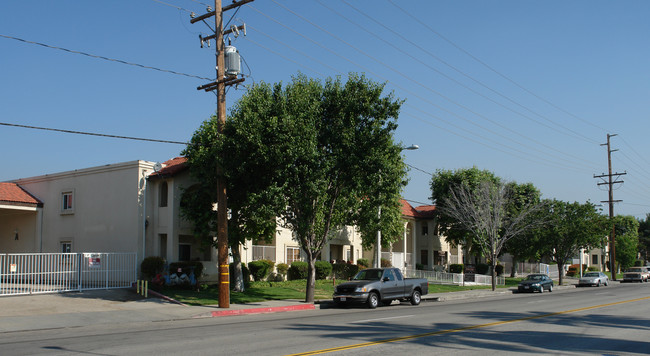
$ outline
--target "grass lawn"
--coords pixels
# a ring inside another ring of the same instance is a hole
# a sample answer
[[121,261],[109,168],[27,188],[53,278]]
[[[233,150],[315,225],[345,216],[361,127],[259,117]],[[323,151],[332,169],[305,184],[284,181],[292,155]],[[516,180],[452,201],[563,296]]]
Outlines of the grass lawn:
[[[243,292],[237,292],[231,291],[230,296],[230,302],[234,304],[258,302],[266,300],[275,300],[292,299],[305,300],[306,280],[296,280],[295,281],[273,282],[251,282],[249,287]],[[211,285],[202,285],[199,291],[186,289],[167,288],[163,288],[160,292],[165,295],[186,304],[193,305],[218,305],[218,284]],[[490,289],[490,286],[461,286],[451,285],[429,284],[429,293],[438,293],[455,292],[476,289]],[[316,282],[315,299],[331,299],[334,289],[332,280],[320,280]],[[521,278],[506,278],[506,285],[497,288],[509,288],[517,285]],[[337,285],[346,281],[336,281]]]

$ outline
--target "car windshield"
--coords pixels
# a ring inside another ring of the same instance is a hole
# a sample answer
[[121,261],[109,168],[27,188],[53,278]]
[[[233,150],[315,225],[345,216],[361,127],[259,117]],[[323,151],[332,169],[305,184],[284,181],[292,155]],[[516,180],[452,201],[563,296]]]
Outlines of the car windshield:
[[378,280],[381,278],[383,271],[379,269],[367,269],[359,272],[353,279],[356,280]]
[[592,272],[584,274],[584,277],[598,277],[599,275],[599,273]]
[[635,268],[634,267],[630,268],[626,271],[629,272],[641,272],[643,271],[642,268],[637,268],[639,267]]
[[530,275],[525,279],[530,280],[541,280],[543,279],[543,275]]

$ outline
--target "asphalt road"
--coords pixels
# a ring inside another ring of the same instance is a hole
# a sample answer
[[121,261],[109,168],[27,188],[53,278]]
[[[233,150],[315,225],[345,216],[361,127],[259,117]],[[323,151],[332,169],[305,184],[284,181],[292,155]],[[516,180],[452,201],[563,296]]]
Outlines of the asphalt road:
[[0,340],[0,355],[286,355],[291,354],[384,355],[414,354],[421,355],[471,355],[495,353],[503,354],[630,355],[650,354],[650,284],[624,284],[612,283],[609,287],[568,289],[541,294],[507,294],[492,298],[447,302],[426,302],[417,307],[404,303],[371,310],[363,308],[327,309],[271,314],[158,322],[132,322],[121,324],[101,324],[80,327],[3,333]]

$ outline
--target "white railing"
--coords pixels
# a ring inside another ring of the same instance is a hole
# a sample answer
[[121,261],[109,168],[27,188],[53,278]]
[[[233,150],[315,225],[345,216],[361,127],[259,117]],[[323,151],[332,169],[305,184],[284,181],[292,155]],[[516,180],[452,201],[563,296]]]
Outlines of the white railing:
[[35,253],[31,254],[0,254],[0,295],[13,295],[47,293],[96,289],[129,288],[137,278],[137,257],[135,253]]
[[256,261],[259,260],[269,260],[275,262],[276,258],[276,248],[277,247],[273,246],[253,245],[253,256],[252,260]]
[[[407,269],[404,271],[404,275],[409,278],[425,278],[431,283],[435,284],[474,285],[491,285],[492,277],[488,275],[473,274],[473,280],[469,281],[469,275],[452,273],[429,271]],[[505,285],[505,278],[497,275],[496,285]]]

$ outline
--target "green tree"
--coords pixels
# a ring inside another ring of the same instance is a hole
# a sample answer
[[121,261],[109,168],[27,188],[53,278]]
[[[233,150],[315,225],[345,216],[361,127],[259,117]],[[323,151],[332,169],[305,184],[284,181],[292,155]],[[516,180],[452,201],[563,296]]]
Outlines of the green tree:
[[[214,150],[208,159],[217,160],[222,166],[228,182],[229,193],[228,204],[234,210],[236,205],[240,224],[277,220],[292,231],[309,263],[305,300],[310,303],[314,300],[315,276],[315,262],[324,246],[332,236],[332,230],[348,225],[360,225],[365,246],[373,240],[378,227],[391,233],[383,234],[384,242],[401,237],[401,222],[395,218],[401,211],[399,201],[407,169],[401,157],[401,145],[394,142],[393,136],[401,102],[390,95],[382,96],[384,85],[371,82],[363,76],[351,74],[345,84],[339,78],[327,80],[323,83],[300,75],[284,86],[279,83],[272,86],[265,83],[254,85],[234,106],[226,123],[222,140],[210,137]],[[233,191],[241,193],[243,203],[234,203]],[[374,218],[380,205],[382,209],[381,223]]]
[[[431,182],[431,187],[432,195],[430,198],[437,206],[441,206],[451,195],[452,187],[465,186],[472,190],[477,189],[482,182],[489,182],[495,184],[500,184],[501,179],[488,170],[480,170],[475,166],[471,168],[453,170],[437,170],[433,176]],[[441,214],[438,219],[439,229],[445,232],[447,242],[449,242],[457,246],[463,246],[467,253],[481,254],[481,249],[473,249],[472,239],[473,235],[464,226],[457,224],[455,219],[449,215]]]
[[522,200],[523,205],[519,206],[517,198],[522,198],[515,194],[516,184],[495,183],[488,180],[482,182],[476,187],[471,187],[466,185],[450,186],[450,195],[439,204],[442,214],[453,219],[455,225],[461,226],[473,236],[473,244],[479,248],[483,255],[488,257],[492,270],[492,290],[496,290],[496,267],[498,257],[508,241],[533,227],[536,222],[528,217],[540,207],[535,201],[528,201]]
[[[530,223],[533,227],[507,241],[505,250],[512,255],[513,262],[511,272],[511,277],[515,277],[517,261],[532,259],[539,260],[541,257],[539,246],[540,242],[540,236],[536,233],[539,229],[535,228],[543,223],[544,217],[541,213],[543,209],[538,209],[530,213],[528,217]],[[512,192],[512,198],[508,206],[508,214],[513,216],[518,214],[523,208],[531,204],[540,204],[541,194],[537,188],[531,183],[519,184],[512,182],[509,185]]]
[[650,251],[650,214],[647,214],[645,220],[639,219],[639,227],[638,231],[639,239],[639,251],[644,261],[648,261],[648,254]]
[[632,216],[622,216],[618,215],[614,217],[614,221],[616,234],[616,245],[615,249],[616,255],[616,261],[620,270],[626,270],[628,267],[633,266],[637,258],[639,247],[639,221]]
[[564,274],[564,265],[583,248],[588,249],[601,246],[609,230],[609,223],[607,218],[599,213],[595,205],[589,202],[582,204],[577,202],[571,203],[555,200],[546,200],[544,205],[545,225],[536,232],[540,236],[544,253],[554,258],[558,265],[560,286],[563,282]]

